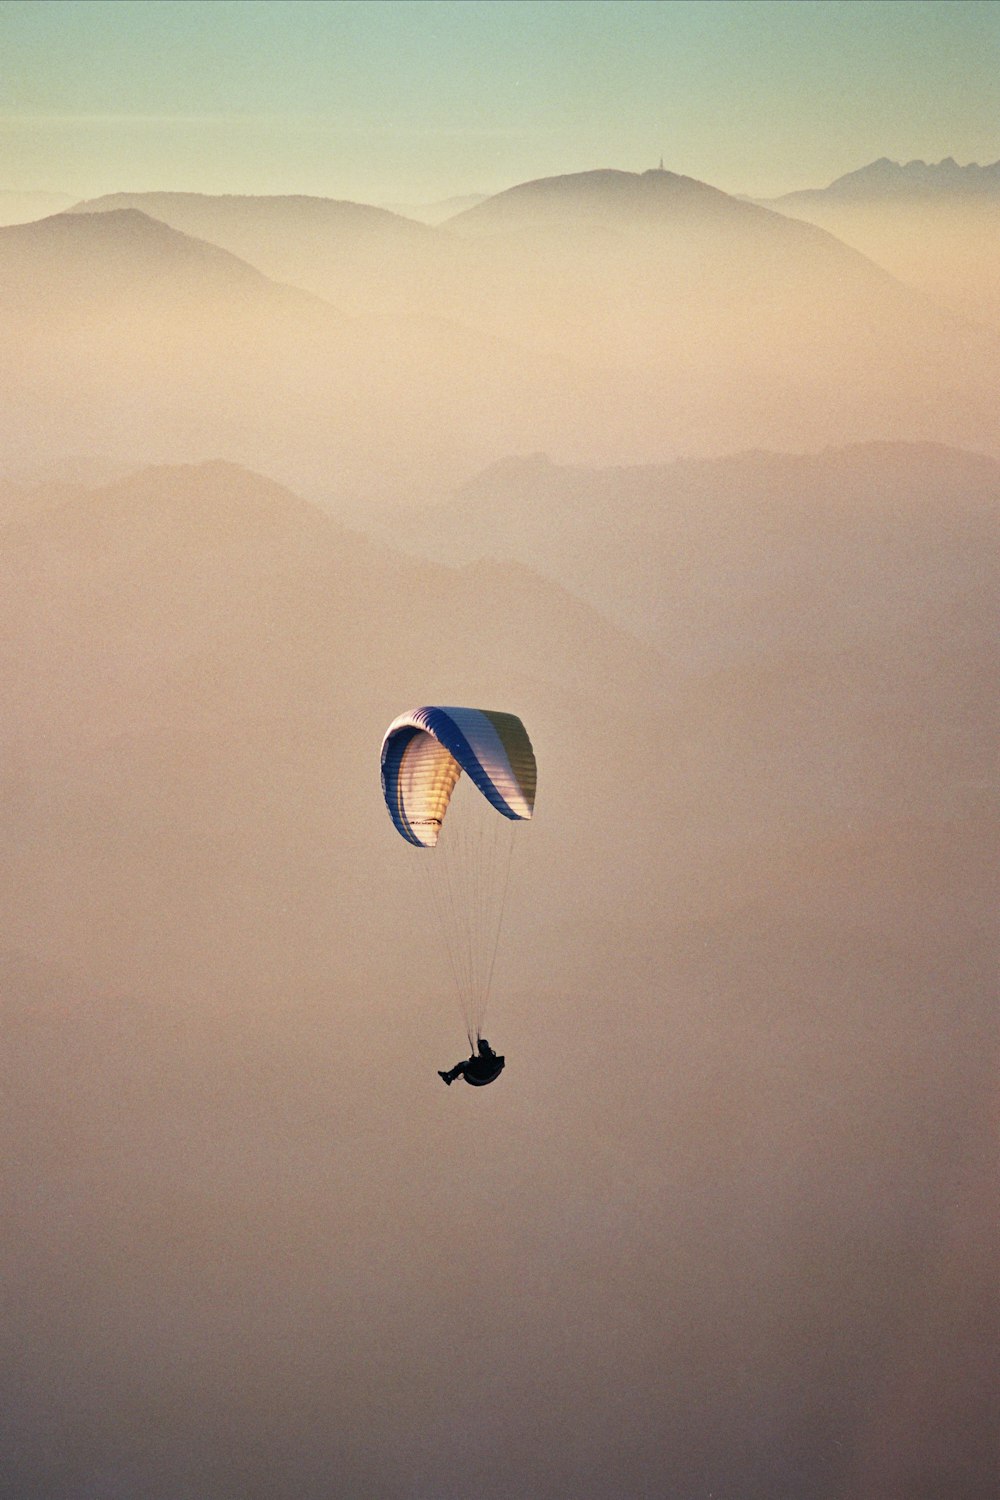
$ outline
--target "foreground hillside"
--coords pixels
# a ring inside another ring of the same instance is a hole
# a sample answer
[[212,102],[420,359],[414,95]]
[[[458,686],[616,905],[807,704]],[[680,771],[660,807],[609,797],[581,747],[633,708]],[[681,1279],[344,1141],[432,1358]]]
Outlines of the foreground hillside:
[[[993,472],[980,461],[925,454],[868,456],[866,493],[850,454],[812,461],[808,475],[768,458],[675,475],[536,474],[531,509],[541,565],[566,550],[570,589],[511,559],[446,567],[349,533],[288,490],[229,464],[154,468],[97,488],[8,488],[0,554],[3,1090],[6,1228],[0,1253],[14,1360],[0,1377],[12,1446],[5,1473],[18,1498],[297,1494],[468,1495],[738,1494],[745,1500],[942,1493],[975,1500],[988,1446],[988,1341],[981,1332],[996,1198],[989,1127],[995,1032],[995,837],[984,773],[996,737],[981,669],[988,603],[983,547]],[[421,701],[471,701],[520,712],[539,753],[539,798],[511,911],[491,1029],[509,1064],[495,1089],[446,1091],[435,1076],[463,1041],[412,859],[380,805],[377,744],[392,715]],[[666,582],[707,578],[680,600],[692,649],[663,651],[665,610],[639,639],[636,601],[585,603],[584,531],[543,512],[557,501],[590,523],[589,546],[627,591],[638,535]],[[913,477],[938,467],[941,493],[920,492]]]
[[[293,925],[306,921],[308,952],[353,973],[366,972],[372,955],[357,938],[385,907],[379,864],[396,840],[377,796],[380,734],[398,711],[424,700],[523,704],[549,764],[547,799],[558,807],[596,775],[595,794],[610,802],[617,777],[613,746],[622,715],[651,737],[640,710],[659,678],[659,658],[576,599],[516,564],[483,564],[457,571],[403,557],[345,530],[283,488],[227,464],[149,470],[93,492],[37,488],[9,497],[20,517],[6,528],[3,568],[4,694],[17,709],[10,721],[9,879],[53,907],[52,950],[65,955],[78,899],[92,912],[78,933],[88,969],[94,964],[93,933],[113,922],[120,943],[105,952],[118,983],[135,982],[126,935],[133,912],[146,941],[180,943],[172,958],[201,986],[215,969],[244,963],[248,936],[239,902],[201,937],[199,881],[228,883],[237,846],[249,839],[242,874],[265,900],[269,883],[321,872],[306,913],[287,910]],[[596,765],[574,764],[570,739],[546,749],[550,718],[567,725],[587,717],[601,752]],[[148,879],[172,886],[173,917],[149,899]],[[578,861],[594,860],[596,831],[579,828]],[[589,640],[590,671],[576,670],[579,640]],[[38,929],[19,901],[21,936]],[[205,941],[215,954],[206,972]]]

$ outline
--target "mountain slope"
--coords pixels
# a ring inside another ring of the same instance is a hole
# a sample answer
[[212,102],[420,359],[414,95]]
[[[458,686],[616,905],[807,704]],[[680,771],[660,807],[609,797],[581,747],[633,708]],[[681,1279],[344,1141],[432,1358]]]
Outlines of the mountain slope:
[[836,179],[825,188],[798,190],[769,201],[784,209],[808,202],[868,201],[910,198],[932,199],[936,197],[1000,197],[1000,162],[984,165],[972,162],[962,167],[949,157],[936,164],[915,159],[905,164],[882,158]]
[[[942,817],[989,799],[991,739],[996,728],[989,683],[1000,614],[997,544],[1000,534],[1000,465],[987,458],[936,448],[875,445],[802,457],[755,453],[725,460],[603,471],[560,468],[540,459],[499,465],[462,489],[450,505],[397,523],[413,548],[456,561],[485,556],[525,559],[653,646],[667,663],[664,691],[676,712],[683,740],[697,748],[687,771],[700,783],[703,766],[717,764],[701,799],[734,831],[772,796],[793,821],[831,796],[828,813],[859,796],[872,807],[934,806]],[[748,805],[747,756],[759,767]]]
[[[1000,357],[1000,343],[961,328],[937,307],[831,236],[690,179],[659,171],[636,174],[604,171],[524,183],[450,220],[447,228],[473,242],[484,261],[479,327],[487,316],[520,340],[563,351],[605,374],[603,422],[618,451],[649,459],[671,451],[721,451],[751,445],[788,448],[871,438],[926,438],[997,448],[990,388]],[[472,321],[476,310],[455,308],[455,316]]]
[[[934,441],[1000,453],[1000,338],[969,326],[825,232],[673,174],[597,172],[521,185],[434,230],[354,205],[318,205],[312,200],[170,200],[163,212],[197,212],[221,232],[246,233],[284,276],[345,293],[339,309],[243,270],[238,293],[232,257],[208,269],[206,245],[162,226],[176,288],[168,295],[154,265],[151,307],[145,306],[146,250],[128,210],[61,216],[27,228],[40,239],[39,266],[63,256],[63,270],[40,276],[39,287],[61,279],[55,298],[35,297],[30,323],[17,303],[25,278],[6,297],[25,359],[8,347],[7,451],[13,464],[88,451],[126,460],[224,458],[250,463],[343,504],[427,499],[504,454],[544,449],[561,461],[597,465],[659,461],[683,453],[724,453],[754,446],[791,450],[870,440]],[[0,232],[0,288],[16,249]],[[113,272],[125,289],[121,296],[104,295],[101,279]],[[233,273],[216,306],[207,288]],[[346,317],[342,309],[365,305],[365,316]]]
[[127,316],[134,317],[139,304],[170,317],[192,316],[234,320],[257,302],[254,313],[298,318],[304,327],[322,311],[316,299],[300,291],[277,284],[226,250],[176,231],[135,209],[120,209],[109,215],[60,214],[29,224],[6,227],[0,235],[0,285],[6,315],[30,322],[57,321],[66,327],[79,320],[101,324],[114,316],[116,306],[128,298]]
[[[457,563],[484,556],[528,560],[676,658],[704,660],[693,630],[701,609],[714,632],[703,641],[704,649],[764,651],[779,644],[801,610],[819,622],[828,639],[842,646],[855,644],[881,618],[880,630],[903,624],[902,610],[919,608],[919,599],[974,597],[993,574],[992,544],[1000,524],[1000,465],[990,458],[934,446],[874,444],[799,456],[754,452],[719,460],[597,470],[558,466],[541,456],[498,464],[463,486],[448,504],[395,520],[394,530],[410,544]],[[732,590],[735,582],[761,602],[751,619]],[[794,583],[801,597],[777,606],[779,589]],[[671,621],[684,622],[684,635],[674,636]]]
[[784,195],[767,205],[784,214],[819,225],[889,269],[896,276],[930,294],[965,317],[1000,332],[1000,274],[996,246],[1000,230],[1000,164],[959,166],[950,158],[936,165],[917,161],[902,165],[883,158],[820,189],[809,189]]
[[563,407],[573,386],[554,361],[533,359],[501,340],[476,335],[439,319],[418,316],[349,318],[309,293],[271,280],[227,251],[190,237],[133,209],[57,216],[35,224],[0,230],[0,306],[8,333],[0,363],[6,396],[2,433],[11,469],[88,451],[135,462],[220,456],[248,462],[334,493],[377,492],[388,483],[420,494],[440,476],[469,465],[469,455],[489,455],[551,436],[548,410]]
[[[443,1495],[518,1495],[805,1494],[818,1499],[903,1492],[979,1497],[968,1432],[990,1430],[987,1341],[964,1340],[992,1287],[996,911],[995,828],[960,780],[996,743],[970,685],[966,634],[945,630],[952,592],[919,631],[908,606],[897,641],[911,668],[894,695],[868,691],[885,643],[886,607],[874,600],[871,643],[784,670],[788,654],[756,613],[758,655],[712,688],[522,566],[493,562],[454,570],[366,542],[261,476],[214,464],[148,471],[95,491],[60,489],[0,536],[0,973],[5,1230],[0,1243],[12,1359],[0,1365],[11,1492],[24,1497],[330,1494]],[[524,715],[539,754],[539,800],[512,894],[489,1031],[509,1063],[490,1091],[445,1090],[435,1074],[462,1043],[415,851],[393,831],[379,792],[378,743],[396,711],[436,697],[512,708]],[[922,523],[869,457],[872,492],[863,508],[851,458],[806,469],[799,489],[779,459],[716,467],[731,484],[698,530],[697,475],[670,541],[694,595],[706,537],[726,553],[728,593],[711,576],[699,627],[707,637],[737,601],[797,599],[832,539],[827,588],[853,593],[867,545],[916,596],[971,579],[975,473],[953,519],[943,489]],[[628,589],[632,520],[656,524],[656,491],[623,476],[564,476],[566,501],[607,512],[594,544]],[[488,1288],[490,1338],[441,1337],[463,1328]],[[902,1413],[920,1432],[887,1457],[883,1436]],[[533,525],[542,544],[547,487],[535,476]],[[948,456],[918,453],[909,472],[948,471]],[[916,1392],[899,1373],[901,1348],[921,1374]],[[936,572],[926,547],[935,525],[944,556]]]
[[[378,744],[394,715],[422,701],[468,702],[522,712],[546,764],[545,800],[550,818],[567,819],[582,876],[595,857],[600,830],[574,824],[569,810],[590,777],[593,794],[611,800],[616,773],[613,745],[658,681],[662,665],[653,653],[561,589],[514,564],[484,564],[457,571],[403,557],[336,526],[323,513],[278,486],[231,465],[151,469],[98,491],[58,492],[50,506],[5,529],[0,577],[3,693],[8,706],[5,817],[8,878],[24,892],[8,913],[14,946],[24,940],[33,900],[58,906],[57,934],[80,905],[138,923],[151,942],[162,912],[145,904],[150,883],[169,882],[178,922],[197,925],[197,892],[225,878],[233,847],[257,850],[245,877],[261,900],[268,881],[286,881],[293,855],[319,880],[312,901],[326,902],[346,935],[350,922],[375,922],[365,908],[378,880],[394,881],[393,832],[378,797]],[[567,726],[586,717],[600,763],[579,761]],[[50,884],[60,860],[77,875],[60,887]],[[233,935],[240,911],[225,909],[217,919]],[[622,827],[642,828],[639,807],[623,814]],[[587,641],[588,668],[578,667],[580,641]],[[57,811],[45,789],[62,785]],[[116,982],[130,987],[134,980],[118,968]],[[308,945],[327,941],[319,924]]]
[[313,291],[349,313],[388,312],[397,306],[393,283],[431,265],[442,252],[432,229],[399,214],[366,204],[304,196],[268,196],[209,195],[178,192],[115,193],[76,204],[73,213],[93,214],[135,209],[183,233],[219,245],[275,279]]
[[652,170],[639,174],[613,169],[601,169],[530,181],[500,192],[450,218],[448,226],[466,234],[498,233],[562,223],[591,222],[633,230],[695,207],[701,214],[742,214],[745,205],[702,181],[663,170]]

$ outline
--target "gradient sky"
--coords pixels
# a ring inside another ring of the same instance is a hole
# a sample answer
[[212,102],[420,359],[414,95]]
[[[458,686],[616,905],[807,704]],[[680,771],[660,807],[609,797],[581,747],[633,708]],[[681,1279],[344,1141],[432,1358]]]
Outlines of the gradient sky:
[[428,201],[466,192],[493,191],[530,178],[607,166],[639,171],[658,163],[732,191],[764,195],[825,183],[880,156],[986,162],[1000,158],[1000,6],[992,0],[848,0],[692,0],[596,3],[427,0],[423,3],[302,3],[298,0],[72,0],[0,0],[0,188],[92,195],[115,190],[174,189],[263,193],[302,192],[375,201]]

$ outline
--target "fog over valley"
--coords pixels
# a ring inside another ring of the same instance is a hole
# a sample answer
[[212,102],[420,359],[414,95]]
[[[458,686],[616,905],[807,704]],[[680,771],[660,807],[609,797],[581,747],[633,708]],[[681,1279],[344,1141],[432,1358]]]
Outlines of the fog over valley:
[[133,461],[190,462],[212,455],[250,464],[327,502],[433,501],[445,487],[510,454],[541,449],[559,462],[624,465],[759,446],[793,451],[870,440],[935,441],[1000,453],[994,392],[1000,380],[1000,332],[962,317],[825,232],[673,173],[596,171],[527,184],[495,196],[432,228],[377,208],[302,198],[216,198],[178,193],[119,195],[38,222],[0,229],[0,280],[10,337],[4,348],[5,450],[20,468],[50,461],[53,451],[97,453]]
[[[758,203],[676,171],[581,170],[524,181],[498,193],[385,193],[396,208],[319,196],[122,190],[100,196],[0,194],[0,514],[0,1000],[4,1038],[0,1491],[14,1500],[521,1500],[985,1500],[996,1465],[997,747],[1000,325],[995,280],[997,169],[883,161],[824,186]],[[486,1033],[506,1064],[489,1088],[439,1080],[467,1048],[444,921],[468,888],[432,893],[435,864],[464,818],[509,832],[496,784],[462,775],[435,847],[379,771],[383,734],[397,716],[421,706],[464,706],[518,716],[538,760],[535,816],[517,821],[501,894]]]

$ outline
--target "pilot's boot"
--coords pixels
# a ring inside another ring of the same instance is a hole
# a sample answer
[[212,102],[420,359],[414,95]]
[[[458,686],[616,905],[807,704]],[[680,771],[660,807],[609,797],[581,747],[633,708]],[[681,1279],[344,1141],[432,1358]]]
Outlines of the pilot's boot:
[[453,1081],[451,1075],[447,1072],[439,1070],[439,1075],[446,1084],[450,1086],[451,1082]]

